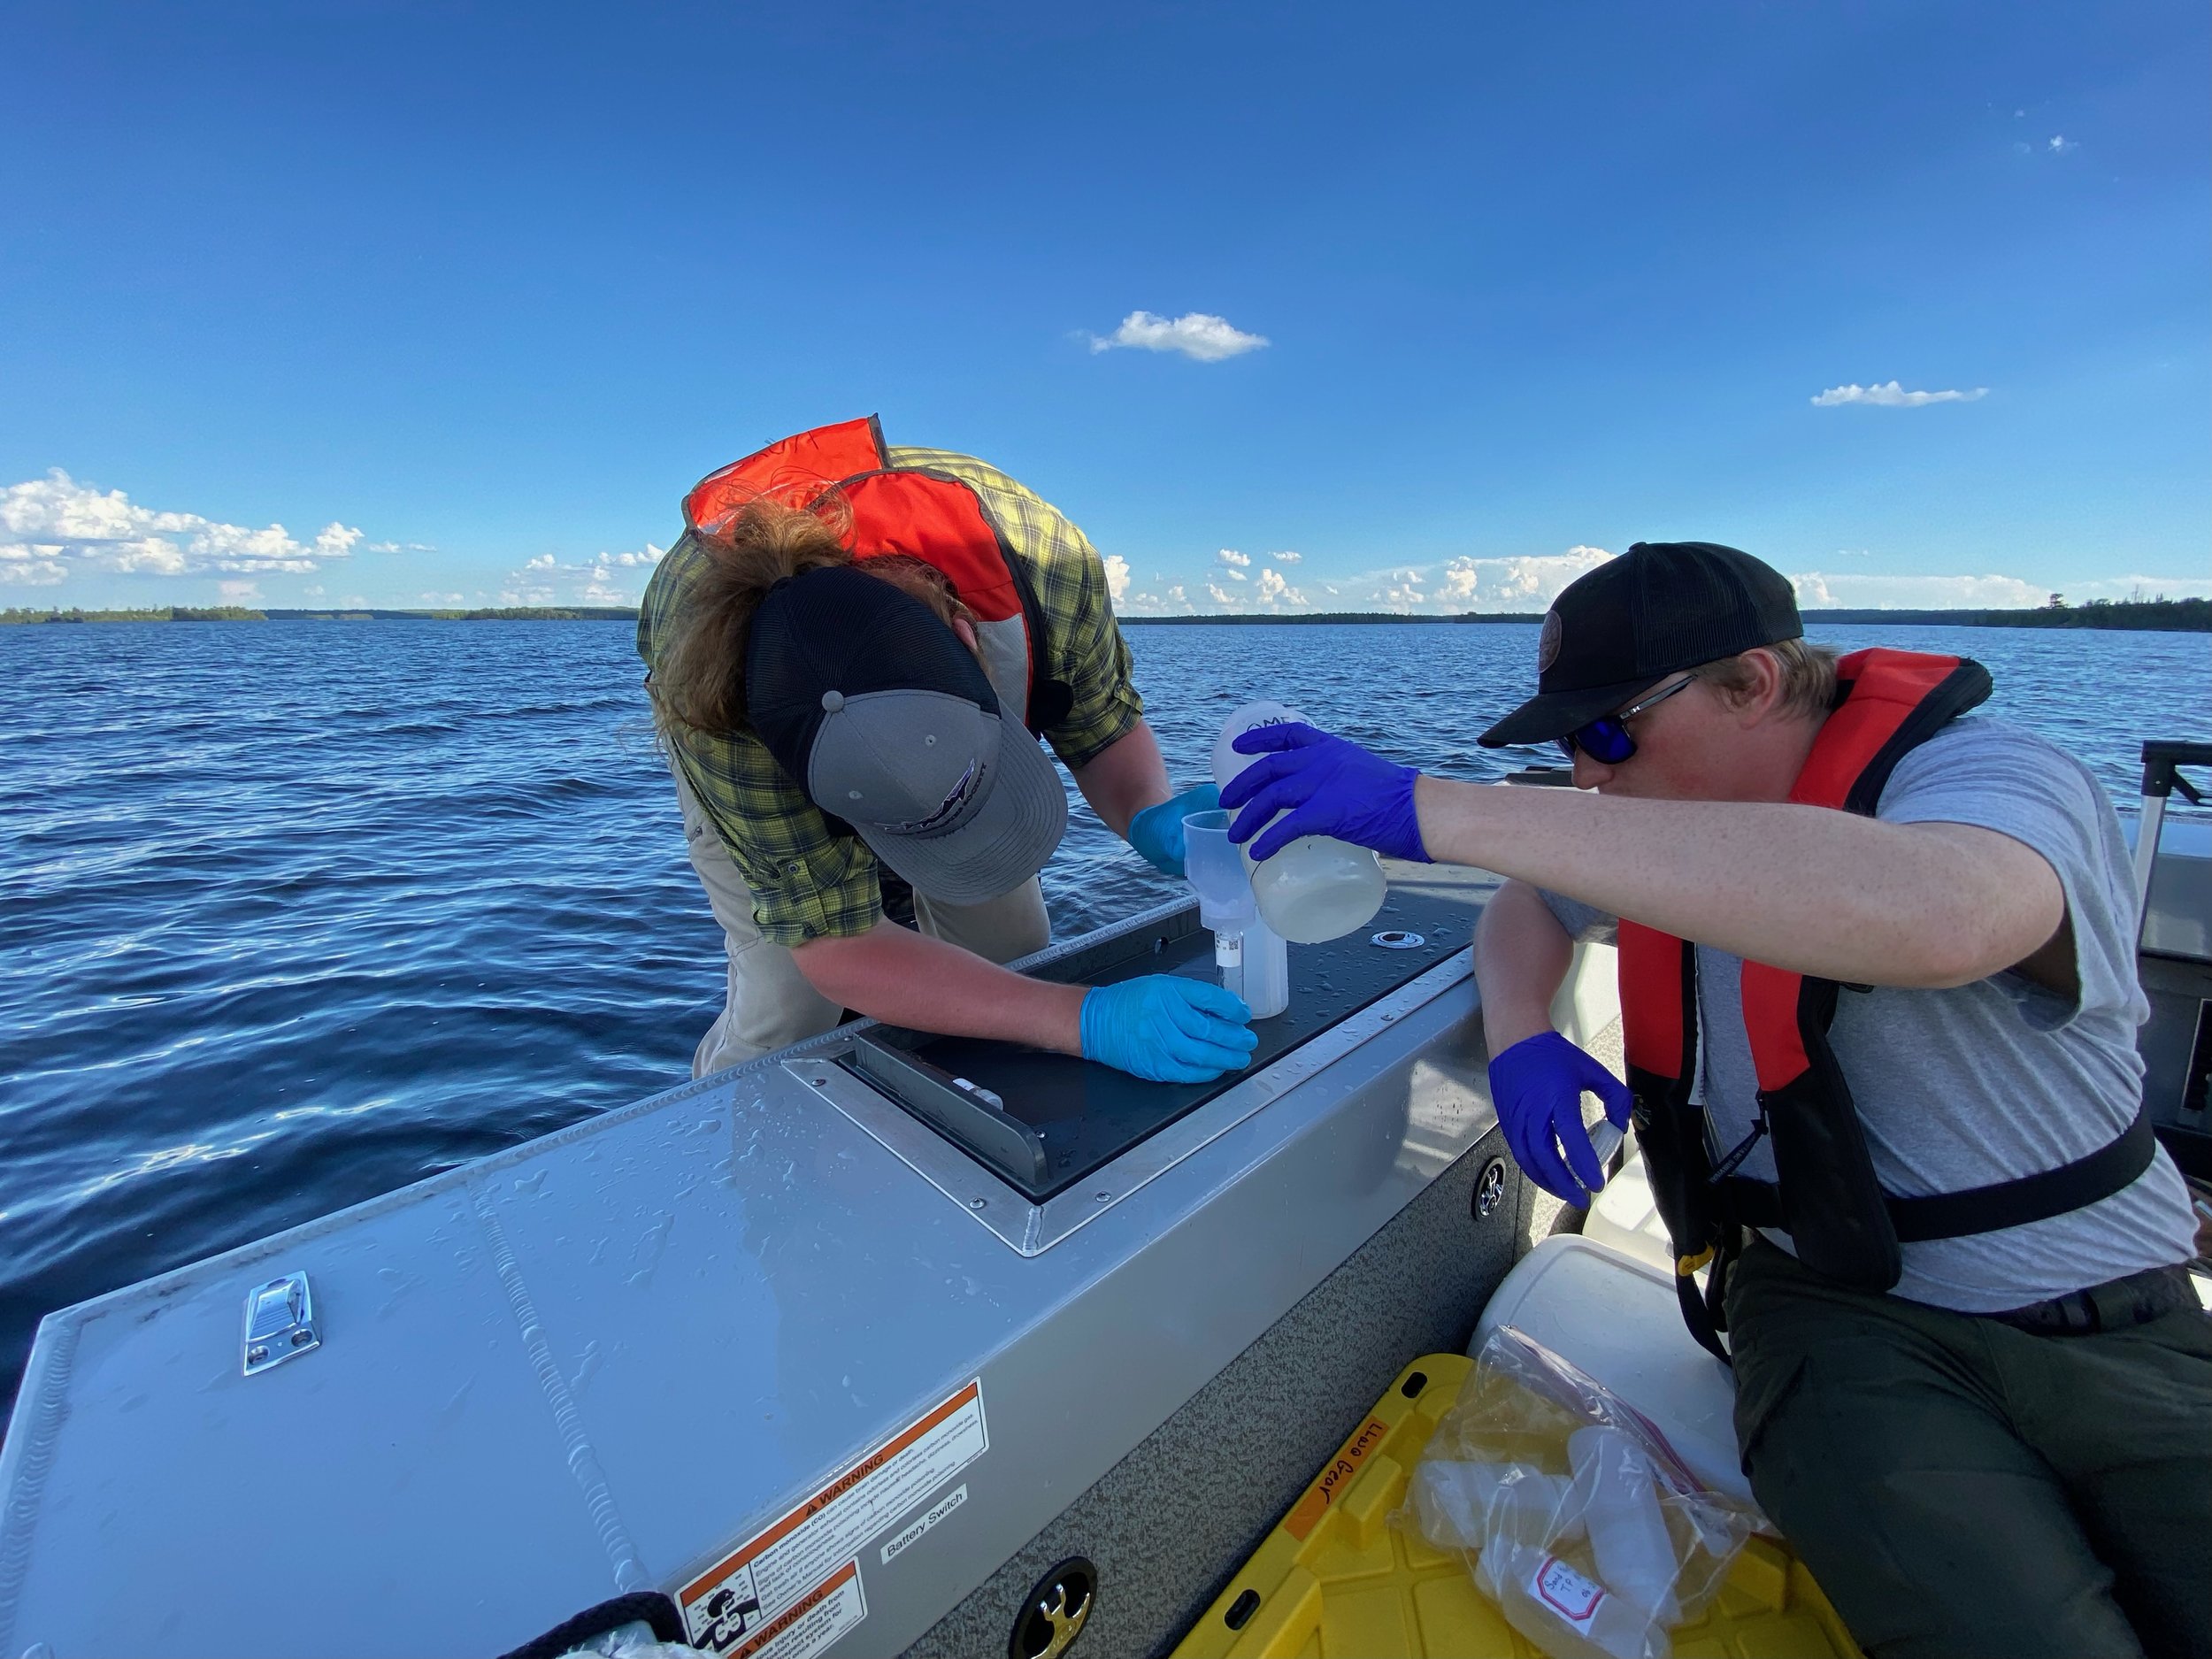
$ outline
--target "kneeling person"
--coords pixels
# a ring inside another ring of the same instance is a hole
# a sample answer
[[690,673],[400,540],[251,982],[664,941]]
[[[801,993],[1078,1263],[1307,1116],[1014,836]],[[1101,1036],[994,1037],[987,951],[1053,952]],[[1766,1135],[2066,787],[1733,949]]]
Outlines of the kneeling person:
[[[727,1002],[693,1059],[698,1076],[831,1029],[846,1009],[914,1029],[1010,1041],[1089,1057],[1154,1079],[1200,1081],[1242,1065],[1256,1045],[1244,1004],[1217,987],[1164,975],[1091,989],[1030,979],[997,965],[1042,948],[1049,934],[1038,876],[1065,830],[1065,795],[1031,731],[1048,736],[1099,816],[1164,872],[1180,873],[1181,818],[1214,803],[1210,785],[1172,795],[1114,621],[1103,564],[1078,530],[1013,480],[969,457],[884,447],[872,420],[800,434],[710,476],[686,499],[687,530],[648,585],[637,639],[682,808],[690,856],[726,938]],[[914,928],[887,919],[884,869],[910,888]]]

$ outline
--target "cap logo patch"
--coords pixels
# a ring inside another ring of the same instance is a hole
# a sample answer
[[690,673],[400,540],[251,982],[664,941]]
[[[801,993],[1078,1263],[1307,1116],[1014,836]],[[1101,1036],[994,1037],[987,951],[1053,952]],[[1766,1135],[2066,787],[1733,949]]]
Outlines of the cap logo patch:
[[1560,654],[1563,641],[1563,627],[1559,613],[1554,609],[1546,613],[1540,629],[1538,657],[1538,667],[1540,675],[1551,668]]

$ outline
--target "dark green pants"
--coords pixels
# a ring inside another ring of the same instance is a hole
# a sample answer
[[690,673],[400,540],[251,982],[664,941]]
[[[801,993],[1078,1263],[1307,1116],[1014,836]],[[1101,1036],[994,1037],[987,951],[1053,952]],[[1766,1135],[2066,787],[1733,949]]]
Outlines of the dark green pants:
[[2124,1331],[2054,1337],[1824,1282],[1775,1247],[1755,1241],[1734,1269],[1726,1296],[1737,1384],[1736,1429],[1752,1487],[1867,1651],[1874,1655],[2212,1655],[2212,1314],[2185,1310]]

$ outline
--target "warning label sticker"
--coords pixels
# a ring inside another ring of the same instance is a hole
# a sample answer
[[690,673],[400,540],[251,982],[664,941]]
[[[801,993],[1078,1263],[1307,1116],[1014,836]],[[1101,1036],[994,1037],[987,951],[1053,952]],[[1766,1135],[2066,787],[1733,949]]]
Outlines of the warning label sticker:
[[865,1604],[856,1562],[849,1562],[829,1578],[733,1647],[708,1649],[729,1654],[731,1659],[811,1659],[865,1617]]
[[[772,1659],[803,1659],[865,1616],[856,1561],[866,1544],[987,1449],[987,1432],[979,1379],[865,1455],[682,1589],[679,1598],[694,1645],[710,1652]],[[834,1630],[810,1647],[789,1646],[801,1625],[815,1628],[818,1613],[820,1628]]]

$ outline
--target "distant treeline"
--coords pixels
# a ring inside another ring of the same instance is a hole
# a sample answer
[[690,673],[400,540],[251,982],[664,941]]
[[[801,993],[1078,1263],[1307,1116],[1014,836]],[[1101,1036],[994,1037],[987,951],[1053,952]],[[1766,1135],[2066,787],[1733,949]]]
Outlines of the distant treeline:
[[234,606],[204,607],[165,607],[87,611],[73,607],[66,611],[14,608],[0,609],[0,625],[130,621],[182,622],[265,620],[265,611]]
[[[1932,626],[2212,632],[2212,598],[2157,598],[2144,600],[2093,600],[2076,607],[2059,603],[2035,609],[1970,610],[1823,609],[1805,612],[1809,631],[1816,635],[1822,625]],[[413,620],[513,621],[579,620],[636,622],[638,609],[620,607],[529,607],[465,610],[322,610],[179,606],[116,610],[0,610],[0,624],[119,622],[307,620],[327,621]],[[1120,618],[1127,626],[1360,625],[1371,624],[1535,624],[1542,619],[1538,611],[1419,615],[1383,612],[1130,616]]]
[[[2123,601],[2093,600],[2076,608],[2062,603],[2039,608],[1991,610],[1817,609],[1803,613],[1809,633],[1816,637],[1822,625],[1922,626],[2113,629],[2143,631],[2212,632],[2212,598],[2160,598]],[[1521,612],[1425,616],[1369,612],[1281,615],[1254,614],[1121,618],[1125,626],[1299,624],[1459,623],[1538,623],[1542,613]]]
[[1129,615],[1118,618],[1124,626],[1234,625],[1321,625],[1494,623],[1534,624],[1542,622],[1542,612],[1465,613],[1452,615],[1409,614],[1389,612],[1299,612],[1279,614],[1198,614],[1174,616]]
[[640,612],[634,607],[534,607],[471,610],[402,610],[376,608],[327,610],[229,607],[176,607],[104,610],[35,610],[21,608],[0,609],[0,624],[123,622],[311,620],[322,621],[420,620],[587,620],[636,622]]

